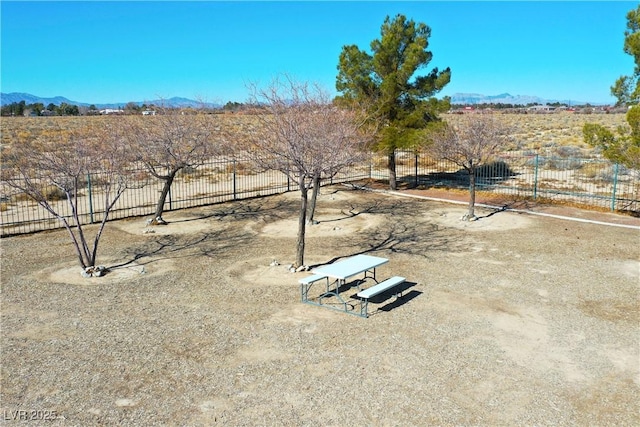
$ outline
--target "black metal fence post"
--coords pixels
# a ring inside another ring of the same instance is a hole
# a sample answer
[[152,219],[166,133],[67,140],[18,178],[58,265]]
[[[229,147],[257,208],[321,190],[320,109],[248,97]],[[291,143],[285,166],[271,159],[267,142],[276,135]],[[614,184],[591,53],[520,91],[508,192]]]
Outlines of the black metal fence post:
[[237,200],[237,193],[236,174],[236,159],[233,159],[232,165],[232,170],[233,194],[233,200]]
[[93,224],[94,222],[94,212],[93,208],[92,191],[91,175],[89,172],[87,175],[87,183],[88,199],[89,205],[90,223]]

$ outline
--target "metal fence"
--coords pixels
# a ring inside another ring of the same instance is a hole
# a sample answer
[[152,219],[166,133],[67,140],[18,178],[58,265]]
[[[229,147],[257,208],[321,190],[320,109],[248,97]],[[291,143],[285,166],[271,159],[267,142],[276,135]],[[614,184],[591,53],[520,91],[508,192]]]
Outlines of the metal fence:
[[[484,191],[516,198],[523,198],[550,203],[561,203],[606,209],[612,211],[640,213],[640,171],[627,168],[600,158],[578,158],[555,155],[546,156],[526,151],[524,152],[510,152],[497,156],[490,162],[480,166],[476,172],[476,187],[478,191]],[[469,188],[469,173],[452,163],[411,152],[397,152],[397,176],[411,185],[424,188]],[[387,179],[386,173],[379,176],[374,174],[373,178]]]
[[[287,192],[297,188],[297,183],[289,180],[286,174],[272,170],[257,170],[249,160],[229,159],[215,159],[195,168],[187,168],[180,171],[174,180],[164,206],[165,211],[171,211]],[[54,229],[63,227],[62,222],[42,207],[37,202],[14,190],[4,182],[0,184],[0,237]],[[133,170],[134,180],[109,212],[109,220],[153,215],[164,182],[150,176],[145,169]],[[98,223],[105,217],[105,194],[100,173],[95,173],[86,177],[77,196],[78,217],[82,224]],[[368,178],[370,174],[368,165],[350,168],[322,184],[352,181]],[[53,209],[63,217],[72,218],[72,212],[68,201],[52,187],[48,200]]]
[[[476,172],[478,190],[514,197],[545,201],[570,203],[619,211],[640,212],[640,172],[600,159],[563,158],[556,156],[546,156],[525,152],[507,153],[480,167]],[[182,170],[174,181],[164,209],[170,211],[286,192],[297,189],[297,183],[289,181],[286,175],[278,171],[258,171],[249,160],[229,159],[215,159],[197,168]],[[397,156],[397,179],[411,187],[428,188],[469,188],[469,174],[452,163],[435,159],[419,153],[398,151]],[[0,189],[0,236],[6,236],[60,228],[62,223],[34,201],[21,194],[12,191],[5,182]],[[163,183],[141,170],[135,171],[136,185],[126,190],[109,214],[109,220],[152,215]],[[83,184],[84,190],[77,194],[79,219],[86,224],[102,221],[104,213],[104,196],[100,174],[91,174]],[[368,163],[355,166],[323,182],[323,184],[369,180],[389,180],[385,156],[372,155]],[[55,200],[56,196],[53,191],[50,202],[62,216],[71,217],[70,205],[63,199]]]

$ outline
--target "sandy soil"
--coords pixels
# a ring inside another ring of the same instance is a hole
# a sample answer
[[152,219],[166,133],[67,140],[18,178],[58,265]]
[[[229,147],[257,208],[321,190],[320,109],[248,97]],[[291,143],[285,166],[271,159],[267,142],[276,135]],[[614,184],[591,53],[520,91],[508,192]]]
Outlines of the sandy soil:
[[[479,221],[461,222],[465,206],[337,187],[324,189],[318,203],[317,224],[307,230],[306,264],[316,266],[363,252],[391,260],[379,269],[378,277],[407,276],[407,288],[401,300],[388,295],[373,301],[368,319],[300,302],[298,280],[309,272],[291,273],[286,266],[295,259],[297,193],[168,213],[169,226],[147,226],[143,218],[110,222],[101,245],[100,263],[110,268],[102,278],[82,279],[63,230],[2,239],[2,375],[1,406],[5,423],[30,411],[41,419],[48,410],[57,416],[46,425],[318,425],[637,425],[640,421],[637,402],[640,397],[640,219],[602,214],[599,220],[637,227],[627,228],[478,208]],[[356,305],[354,289],[344,293]]]

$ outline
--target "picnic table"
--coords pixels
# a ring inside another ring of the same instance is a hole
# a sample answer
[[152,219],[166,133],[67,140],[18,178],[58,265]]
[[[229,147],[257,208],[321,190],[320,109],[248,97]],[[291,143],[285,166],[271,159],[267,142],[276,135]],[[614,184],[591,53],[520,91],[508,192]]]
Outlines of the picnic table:
[[[339,305],[346,312],[353,311],[353,308],[344,300],[340,294],[340,289],[347,284],[347,280],[363,273],[363,277],[359,279],[355,282],[355,286],[360,290],[360,285],[368,279],[373,279],[377,284],[376,275],[376,268],[390,261],[385,258],[367,255],[357,255],[334,263],[320,266],[311,270],[313,275],[299,280],[301,287],[301,297],[303,302],[318,305],[323,305],[323,299],[330,297],[336,297]],[[321,281],[325,282],[326,290],[318,297],[317,301],[309,298],[309,291],[314,284]]]

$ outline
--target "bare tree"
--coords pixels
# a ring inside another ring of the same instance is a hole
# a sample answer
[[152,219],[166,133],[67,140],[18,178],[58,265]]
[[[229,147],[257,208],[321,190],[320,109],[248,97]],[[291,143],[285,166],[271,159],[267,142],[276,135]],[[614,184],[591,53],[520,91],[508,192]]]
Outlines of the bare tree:
[[[106,121],[79,129],[70,130],[60,129],[46,131],[36,138],[23,141],[11,147],[5,156],[2,172],[2,181],[6,184],[29,197],[62,222],[69,234],[85,276],[101,276],[105,268],[96,265],[98,246],[110,212],[129,184],[128,162],[130,153],[118,126],[111,121]],[[99,178],[93,184],[93,195],[101,195],[103,199],[95,204],[102,206],[102,218],[92,242],[88,237],[81,217],[89,212],[82,212],[82,193],[86,187],[87,179],[92,175]],[[71,215],[62,214],[63,205],[56,202],[57,198],[65,200],[71,211]]]
[[136,160],[143,164],[150,174],[164,183],[156,204],[155,212],[149,222],[154,225],[167,223],[162,217],[167,197],[178,172],[187,168],[195,168],[201,165],[218,151],[219,145],[215,136],[219,128],[215,124],[211,115],[206,115],[195,111],[185,114],[179,111],[164,109],[160,109],[160,114],[152,116],[130,116],[126,118],[127,136],[131,145],[137,154]]
[[468,212],[462,219],[468,221],[477,219],[474,213],[476,193],[476,174],[479,167],[488,162],[508,144],[508,129],[488,114],[470,114],[462,117],[456,125],[445,123],[439,123],[431,128],[429,133],[427,149],[435,157],[447,160],[465,169],[469,177],[469,188],[470,196],[468,208]]
[[251,87],[253,103],[263,109],[263,114],[257,115],[261,125],[255,132],[249,133],[249,140],[245,150],[259,167],[269,170],[281,171],[298,184],[301,197],[298,225],[298,233],[295,265],[299,267],[304,265],[304,253],[308,208],[308,191],[312,185],[314,190],[313,206],[320,186],[321,179],[333,176],[341,170],[361,160],[365,154],[365,146],[368,139],[366,134],[362,132],[354,111],[341,109],[333,104],[328,94],[318,84],[300,83],[287,77],[283,80],[275,79],[267,89],[258,89],[255,85]]
[[363,116],[358,115],[356,111],[352,109],[339,108],[331,103],[326,94],[315,88],[316,101],[321,101],[321,108],[316,108],[306,119],[305,127],[306,131],[306,141],[314,149],[311,164],[311,178],[310,183],[312,190],[311,197],[307,211],[307,224],[313,224],[314,215],[322,180],[330,179],[346,168],[365,159],[368,155],[368,139],[364,126]]

